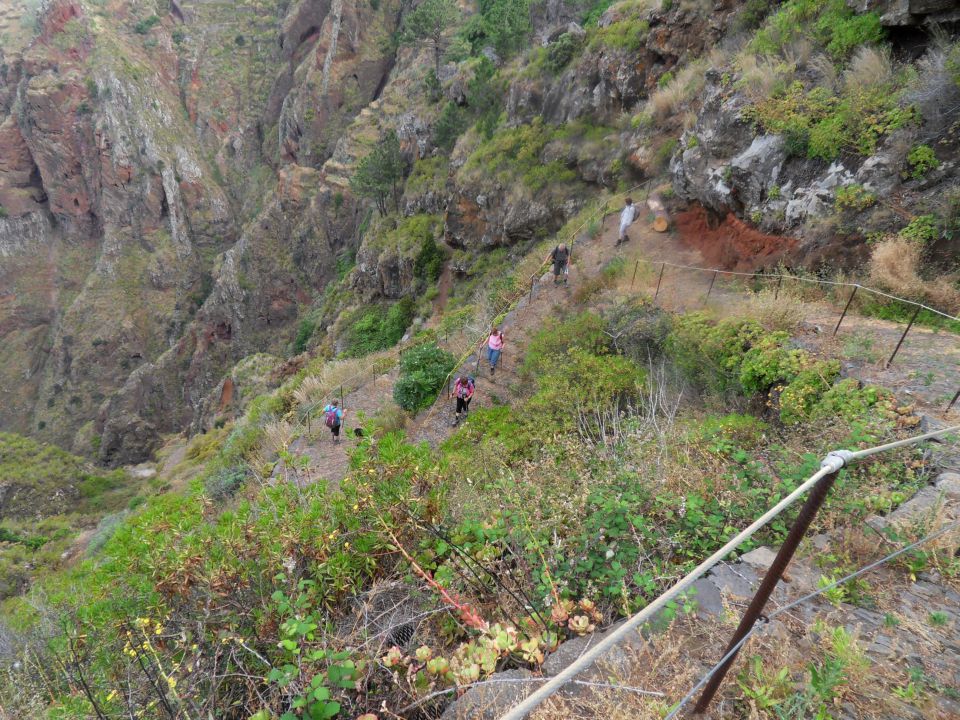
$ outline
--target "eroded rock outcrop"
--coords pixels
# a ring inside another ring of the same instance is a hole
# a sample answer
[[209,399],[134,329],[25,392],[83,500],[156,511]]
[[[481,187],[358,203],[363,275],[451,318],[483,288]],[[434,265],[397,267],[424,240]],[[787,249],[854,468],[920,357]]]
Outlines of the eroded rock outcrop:
[[[321,133],[336,133],[376,93],[391,60],[381,41],[396,27],[398,3],[299,2],[278,18],[274,8],[244,1],[229,18],[207,2],[185,0],[171,5],[169,15],[140,17],[135,5],[118,4],[115,23],[95,22],[77,0],[53,0],[40,18],[37,37],[4,59],[0,91],[0,427],[29,432],[113,464],[139,461],[151,452],[159,434],[189,427],[202,411],[203,399],[236,361],[256,350],[283,348],[302,304],[308,303],[333,271],[333,249],[353,240],[357,218],[346,210],[326,213],[332,194],[309,164],[320,164],[333,150],[322,150]],[[305,117],[319,107],[320,117]]]

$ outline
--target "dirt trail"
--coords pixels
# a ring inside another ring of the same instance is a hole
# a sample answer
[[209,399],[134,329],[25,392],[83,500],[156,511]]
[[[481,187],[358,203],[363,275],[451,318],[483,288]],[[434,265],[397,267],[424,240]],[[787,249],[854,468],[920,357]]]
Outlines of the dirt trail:
[[[569,285],[554,286],[549,269],[541,278],[532,295],[524,297],[501,323],[506,340],[500,368],[491,376],[484,353],[473,352],[458,370],[477,379],[473,409],[511,403],[523,395],[519,374],[529,341],[555,309],[569,305],[579,284],[597,275],[604,265],[619,254],[627,261],[626,277],[631,278],[634,292],[653,295],[659,278],[659,262],[700,267],[710,267],[697,247],[683,244],[673,232],[656,233],[641,220],[629,230],[630,242],[616,248],[616,215],[605,217],[600,234],[593,239],[583,238],[574,245]],[[884,366],[905,325],[849,314],[835,338],[832,333],[841,309],[825,301],[807,302],[797,343],[813,352],[842,358],[844,374],[893,389],[904,403],[916,402],[918,411],[941,418],[943,408],[960,385],[960,337],[914,326],[889,370]],[[348,450],[357,444],[353,434],[359,411],[372,416],[391,395],[397,372],[396,368],[344,397],[348,413],[342,444],[334,445],[321,417],[315,417],[310,431],[291,444],[292,453],[309,457],[309,467],[300,470],[278,466],[277,474],[301,483],[323,479],[335,485],[346,475],[349,465]],[[737,312],[749,299],[742,286],[719,277],[710,288],[713,274],[665,267],[657,303],[673,311],[688,311],[707,307],[722,314]],[[433,408],[420,413],[408,426],[408,436],[414,441],[437,446],[453,433],[454,402],[444,395]],[[960,415],[956,407],[951,417]]]
[[[914,325],[889,368],[886,364],[906,328],[906,324],[859,316],[852,312],[846,316],[837,334],[833,334],[844,305],[824,300],[813,300],[802,303],[802,321],[796,337],[800,346],[821,355],[841,359],[843,374],[893,390],[904,404],[916,403],[918,411],[942,418],[947,404],[960,387],[960,336],[944,331],[937,331]],[[740,311],[750,301],[742,282],[719,275],[714,282],[714,273],[693,271],[666,266],[657,299],[660,306],[677,311],[708,309],[724,315]],[[637,223],[630,231],[631,241],[623,250],[630,275],[638,259],[636,290],[655,293],[660,271],[659,262],[707,268],[718,267],[706,260],[697,248],[682,245],[673,232],[659,234]],[[960,407],[955,407],[950,417],[960,418]],[[767,280],[772,289],[777,281]],[[784,287],[785,298],[791,289]]]

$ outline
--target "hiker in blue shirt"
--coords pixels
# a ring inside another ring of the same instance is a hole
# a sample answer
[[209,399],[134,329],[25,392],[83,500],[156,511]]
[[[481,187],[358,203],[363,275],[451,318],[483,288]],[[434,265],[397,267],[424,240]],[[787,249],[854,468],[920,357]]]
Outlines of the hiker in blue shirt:
[[326,425],[331,431],[334,443],[338,444],[340,439],[339,437],[344,411],[339,406],[339,400],[333,400],[332,403],[326,406],[323,411]]

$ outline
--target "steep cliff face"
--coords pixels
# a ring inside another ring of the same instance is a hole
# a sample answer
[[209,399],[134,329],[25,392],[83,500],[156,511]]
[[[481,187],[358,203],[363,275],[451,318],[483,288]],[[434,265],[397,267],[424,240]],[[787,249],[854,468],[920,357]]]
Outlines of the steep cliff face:
[[[149,452],[159,432],[180,429],[192,420],[198,401],[233,363],[255,349],[277,347],[287,340],[284,327],[328,276],[331,246],[353,238],[353,219],[345,209],[328,217],[298,211],[325,196],[313,169],[332,153],[331,137],[375,94],[390,63],[383,42],[397,22],[397,4],[294,3],[123,2],[100,3],[56,0],[38,17],[38,35],[15,54],[5,56],[0,76],[0,159],[0,425],[86,452],[99,448],[100,459],[114,463],[139,459]],[[164,389],[157,403],[149,402],[144,384]],[[281,188],[271,192],[281,168]]]

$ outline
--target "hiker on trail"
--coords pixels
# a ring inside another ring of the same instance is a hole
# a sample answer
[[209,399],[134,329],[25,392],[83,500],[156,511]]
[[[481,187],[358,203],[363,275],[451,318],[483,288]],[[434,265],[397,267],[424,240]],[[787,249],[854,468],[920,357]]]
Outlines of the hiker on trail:
[[554,281],[555,285],[559,283],[561,274],[563,275],[563,281],[565,285],[568,280],[569,271],[570,251],[565,244],[561,243],[555,247],[553,251],[548,255],[547,260],[552,261],[553,265]]
[[334,400],[324,408],[325,425],[331,430],[334,444],[338,444],[340,440],[339,436],[344,412],[339,406],[339,400]]
[[495,372],[495,369],[502,352],[504,344],[504,337],[502,332],[495,326],[494,326],[486,342],[487,346],[487,355],[490,366],[490,372],[492,376]]
[[456,397],[456,412],[454,426],[460,422],[462,412],[464,419],[469,411],[470,403],[474,394],[475,386],[474,378],[467,376],[460,376],[457,379],[453,389],[452,396]]
[[629,196],[625,201],[625,206],[620,215],[619,233],[616,245],[622,244],[630,239],[626,233],[627,228],[637,219],[637,209],[632,200]]

